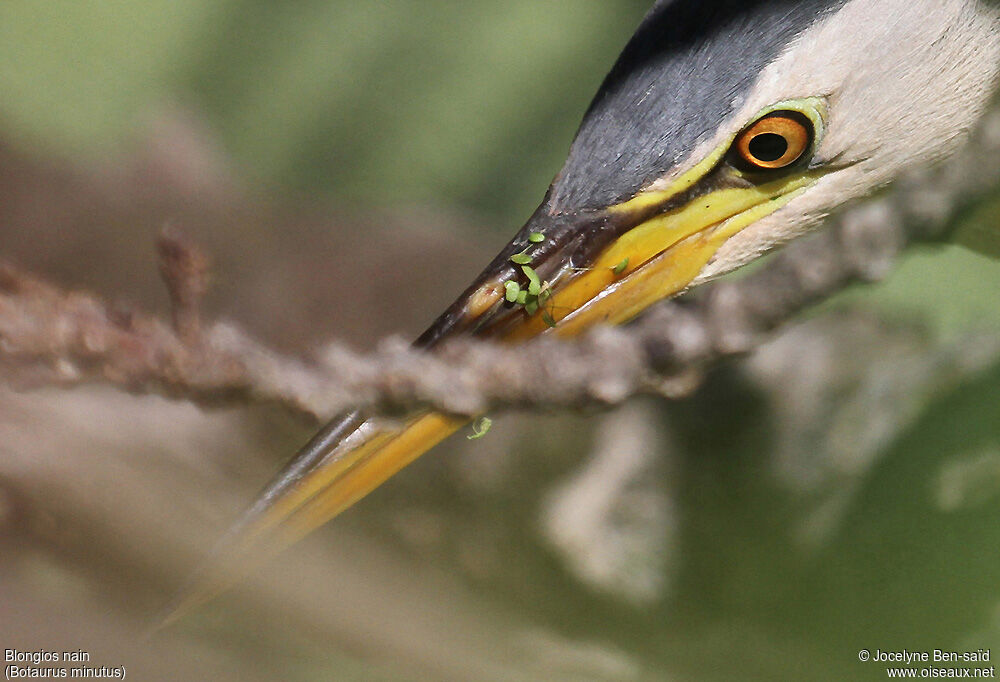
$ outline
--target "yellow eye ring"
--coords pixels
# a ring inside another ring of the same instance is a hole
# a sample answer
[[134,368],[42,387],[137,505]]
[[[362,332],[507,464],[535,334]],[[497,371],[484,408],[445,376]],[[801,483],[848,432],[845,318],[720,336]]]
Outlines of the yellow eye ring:
[[810,147],[813,135],[812,126],[806,117],[791,111],[778,111],[762,118],[741,133],[736,140],[735,149],[740,160],[754,170],[771,170],[784,168],[791,165],[800,159]]

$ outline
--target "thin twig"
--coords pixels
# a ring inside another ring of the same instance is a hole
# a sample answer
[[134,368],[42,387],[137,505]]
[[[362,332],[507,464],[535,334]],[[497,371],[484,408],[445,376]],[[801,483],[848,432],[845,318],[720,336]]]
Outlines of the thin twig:
[[171,302],[172,319],[174,328],[180,338],[187,344],[195,344],[201,340],[201,303],[209,284],[210,260],[204,252],[172,226],[166,226],[161,232],[157,240],[157,250],[159,255],[160,273],[167,287]]
[[201,403],[269,401],[321,418],[353,406],[371,406],[386,412],[426,405],[469,416],[505,404],[553,406],[616,403],[642,391],[681,395],[697,385],[705,368],[723,358],[745,353],[762,343],[767,334],[809,306],[857,282],[883,278],[909,243],[943,239],[959,214],[1000,184],[1000,107],[987,115],[969,145],[948,163],[902,179],[887,192],[840,213],[821,233],[788,246],[760,270],[740,280],[709,284],[693,295],[657,305],[636,323],[619,329],[599,328],[572,342],[543,338],[515,347],[475,340],[456,340],[432,354],[415,351],[400,339],[385,340],[371,353],[360,354],[334,343],[320,361],[308,361],[274,352],[232,324],[216,323],[203,330],[198,305],[207,285],[208,259],[175,233],[160,238],[161,269],[173,302],[173,326],[142,313],[125,313],[89,294],[68,292],[9,266],[0,268],[0,375],[27,385],[70,385],[101,380],[134,391],[157,392]]

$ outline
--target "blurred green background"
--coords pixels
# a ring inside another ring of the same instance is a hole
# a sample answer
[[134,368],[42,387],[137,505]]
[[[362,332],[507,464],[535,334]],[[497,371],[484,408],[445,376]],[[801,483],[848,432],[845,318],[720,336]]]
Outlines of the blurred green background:
[[[530,642],[527,653],[544,661],[534,671],[484,670],[481,679],[884,680],[884,673],[856,661],[858,649],[988,648],[1000,637],[1000,264],[953,246],[915,250],[886,282],[841,295],[747,363],[720,369],[697,395],[680,403],[640,400],[620,414],[501,418],[494,445],[458,443],[412,468],[342,523],[402,553],[399,562],[436,565],[478,596],[473,603],[499,609],[497,639],[514,611]],[[358,341],[389,331],[415,332],[531,213],[559,166],[590,97],[650,3],[646,0],[375,0],[371,1],[151,0],[5,0],[0,6],[0,137],[16,155],[100,178],[145,147],[166,115],[189,123],[234,179],[249,209],[211,209],[244,217],[273,204],[252,229],[205,218],[197,233],[220,257],[217,309],[235,315],[279,345],[294,334],[307,346],[334,335]],[[303,302],[269,324],[262,313],[284,282],[306,300],[323,283],[320,265],[288,268],[298,280],[240,271],[240,260],[260,258],[272,245],[291,241],[320,255],[408,239],[435,252],[455,245],[466,258],[422,284],[444,290],[423,300],[398,281],[382,327],[313,325],[312,333],[288,331],[337,305],[332,293],[316,311]],[[406,679],[463,678],[397,652],[313,633],[273,646],[271,665],[291,679]],[[137,265],[57,266],[50,244],[74,239],[0,226],[0,249],[79,283],[141,299]],[[181,193],[168,210],[145,211],[79,234],[98,255],[145,248],[151,224],[177,216],[217,216]],[[637,437],[618,488],[591,496],[609,501],[598,524],[607,534],[580,532],[596,505],[573,500],[591,477],[617,479],[599,464]],[[231,637],[222,618],[189,626],[221,650],[262,645],[245,622]],[[281,424],[274,450],[288,453],[306,430],[270,415]],[[266,281],[258,298],[240,302],[234,292],[253,278]],[[291,211],[310,214],[308,225],[282,223]],[[156,174],[134,181],[156,192]],[[409,215],[422,225],[407,237]],[[440,235],[427,243],[428,222]]]

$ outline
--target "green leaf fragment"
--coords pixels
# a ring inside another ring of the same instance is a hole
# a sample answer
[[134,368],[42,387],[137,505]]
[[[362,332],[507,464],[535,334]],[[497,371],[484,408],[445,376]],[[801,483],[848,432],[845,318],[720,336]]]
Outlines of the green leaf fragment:
[[526,265],[522,266],[522,270],[529,280],[528,293],[533,296],[538,296],[541,290],[542,285],[539,277],[532,267]]
[[473,424],[473,433],[467,436],[468,440],[476,440],[481,438],[487,434],[491,428],[492,424],[492,420],[487,417],[482,417]]
[[556,322],[550,313],[546,312],[543,312],[542,318],[545,323],[551,328],[556,328]]
[[613,269],[614,275],[620,275],[628,268],[629,262],[629,258],[625,258],[625,259],[616,265]]
[[520,286],[517,282],[509,281],[504,284],[505,290],[505,297],[508,302],[513,303],[517,302],[518,297],[521,292]]
[[524,252],[516,254],[510,258],[511,262],[518,265],[525,265],[530,264],[532,258]]
[[530,315],[534,315],[539,309],[539,304],[536,298],[526,302],[524,307],[527,314]]
[[528,291],[521,290],[517,297],[516,302],[521,305],[526,305],[528,298]]
[[537,243],[541,243],[545,241],[545,236],[541,233],[537,232],[529,233],[528,240],[529,242],[537,244]]

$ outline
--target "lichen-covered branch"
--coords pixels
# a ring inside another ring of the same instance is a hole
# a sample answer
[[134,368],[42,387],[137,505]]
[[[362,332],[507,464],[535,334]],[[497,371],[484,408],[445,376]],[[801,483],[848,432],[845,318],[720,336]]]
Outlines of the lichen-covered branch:
[[101,380],[134,391],[157,392],[208,404],[230,401],[270,401],[321,418],[351,406],[371,406],[387,412],[424,405],[469,415],[507,404],[553,406],[619,402],[640,391],[680,395],[697,385],[704,368],[722,358],[751,351],[771,331],[807,307],[857,282],[882,278],[910,242],[942,239],[952,227],[957,216],[1000,185],[1000,108],[987,115],[969,145],[946,164],[905,177],[884,194],[842,212],[819,234],[792,244],[751,275],[702,287],[697,294],[657,305],[634,324],[619,329],[601,328],[571,342],[543,338],[514,347],[474,340],[454,341],[433,354],[414,351],[401,339],[384,340],[372,353],[359,354],[334,343],[320,360],[310,361],[275,353],[230,323],[204,324],[198,306],[206,288],[208,258],[177,234],[165,234],[160,242],[161,269],[173,302],[173,324],[140,313],[125,311],[85,293],[68,292],[9,266],[0,267],[0,376],[23,385],[70,385]]

